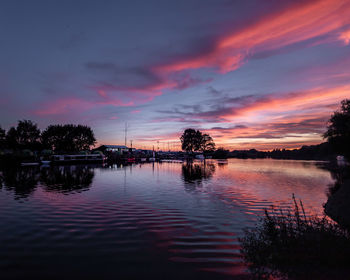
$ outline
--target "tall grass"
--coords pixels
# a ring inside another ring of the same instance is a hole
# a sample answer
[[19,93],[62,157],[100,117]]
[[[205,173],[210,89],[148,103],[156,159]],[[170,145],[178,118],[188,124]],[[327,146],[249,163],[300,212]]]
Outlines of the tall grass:
[[286,211],[272,207],[268,210],[266,209],[264,215],[256,227],[245,231],[245,236],[240,239],[241,245],[241,252],[250,270],[256,278],[261,279],[280,278],[301,279],[305,279],[311,276],[315,279],[343,279],[343,273],[350,271],[348,259],[350,255],[350,240],[348,231],[331,221],[326,217],[320,218],[315,216],[309,217],[306,214],[303,205],[301,201],[297,202],[293,194],[293,198],[294,210]]

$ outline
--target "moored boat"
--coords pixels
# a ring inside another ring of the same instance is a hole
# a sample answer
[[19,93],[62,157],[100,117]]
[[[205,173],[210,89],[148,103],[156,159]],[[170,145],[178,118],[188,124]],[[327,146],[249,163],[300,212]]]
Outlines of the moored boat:
[[20,166],[36,166],[40,164],[37,162],[24,162],[20,164],[22,165]]
[[130,163],[134,163],[135,162],[135,158],[126,158],[126,162]]
[[83,155],[79,154],[71,155],[53,155],[52,158],[52,163],[56,164],[56,163],[60,164],[61,163],[70,163],[89,162],[103,162],[106,158],[103,154],[97,153],[95,154],[87,154]]

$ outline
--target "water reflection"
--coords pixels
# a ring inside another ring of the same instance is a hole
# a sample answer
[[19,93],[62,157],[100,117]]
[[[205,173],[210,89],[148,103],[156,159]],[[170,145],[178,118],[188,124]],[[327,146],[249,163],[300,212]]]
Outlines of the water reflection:
[[55,191],[65,193],[78,192],[88,190],[93,181],[94,175],[94,171],[93,166],[81,165],[75,166],[69,165],[71,166],[56,166],[48,168],[43,168],[40,172],[40,182],[45,186],[45,190],[50,191]]
[[211,163],[203,162],[187,162],[182,164],[182,177],[184,181],[186,186],[190,187],[192,189],[197,186],[200,186],[203,180],[209,180],[214,175],[216,168],[215,164]]
[[323,163],[318,165],[319,168],[326,170],[330,173],[331,177],[334,181],[328,185],[329,187],[326,193],[328,198],[330,197],[337,192],[346,179],[350,177],[350,173],[347,167],[341,166],[337,166],[336,164],[332,163]]
[[[332,180],[327,170],[320,169],[312,162],[265,160],[230,160],[224,161],[209,160],[205,163],[197,161],[190,163],[172,162],[100,166],[55,166],[47,168],[24,168],[0,171],[1,184],[0,201],[0,269],[13,279],[34,276],[33,265],[43,280],[59,274],[71,275],[75,270],[80,273],[76,278],[98,279],[101,270],[109,278],[136,279],[162,275],[156,279],[173,278],[210,279],[245,279],[244,266],[240,257],[238,240],[245,227],[255,225],[258,214],[271,205],[289,207],[292,193],[304,201],[305,208],[315,207],[315,212],[323,211],[322,205],[326,200],[325,191]],[[14,195],[22,197],[27,184],[26,204],[13,199]],[[80,267],[76,259],[82,260]],[[199,273],[206,277],[200,278]]]
[[78,192],[88,190],[92,183],[94,176],[94,168],[97,166],[91,165],[79,165],[75,166],[71,165],[65,166],[39,167],[17,167],[11,166],[0,171],[0,187],[8,191],[13,192],[15,199],[23,199],[27,198],[34,193],[34,192],[39,186],[43,187],[46,191],[52,191],[66,193]]
[[221,159],[217,160],[217,166],[220,168],[225,168],[228,164],[228,160],[226,159]]
[[329,171],[333,180],[324,191],[328,198],[324,206],[327,217],[308,219],[303,206],[302,201],[298,202],[294,198],[294,209],[290,212],[282,212],[280,207],[269,209],[269,212],[254,229],[247,231],[242,241],[242,252],[249,270],[254,275],[255,279],[345,279],[349,272],[348,265],[346,261],[350,249],[349,245],[350,213],[350,166],[339,166],[330,162],[316,163],[319,168]]
[[22,199],[26,198],[32,194],[35,190],[40,177],[39,168],[37,167],[15,168],[17,167],[7,167],[2,170],[0,174],[1,179],[0,180],[1,184],[0,187],[13,192],[15,199]]
[[350,229],[350,170],[349,166],[342,166],[326,165],[324,168],[330,171],[332,178],[335,180],[333,184],[329,184],[329,187],[327,193],[328,199],[325,205],[325,213],[342,226]]

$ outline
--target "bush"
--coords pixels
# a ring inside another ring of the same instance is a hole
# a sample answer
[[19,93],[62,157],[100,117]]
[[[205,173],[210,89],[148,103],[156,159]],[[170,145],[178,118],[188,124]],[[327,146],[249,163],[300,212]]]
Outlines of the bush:
[[340,278],[344,277],[343,273],[349,272],[348,263],[348,257],[350,254],[350,241],[348,231],[331,221],[325,215],[323,218],[315,217],[307,217],[301,201],[297,203],[293,195],[294,211],[284,212],[273,207],[269,211],[265,209],[265,214],[256,228],[245,231],[245,236],[240,239],[241,245],[241,252],[251,272],[260,279],[270,279],[270,277],[287,277],[291,279],[304,279],[304,277],[311,276],[318,279],[327,279],[322,277]]
[[49,156],[53,155],[53,151],[48,149],[43,149],[45,150],[42,150],[40,154],[43,156]]
[[20,151],[19,155],[24,158],[26,158],[33,157],[34,155],[34,154],[31,150],[27,149],[23,149],[25,150]]

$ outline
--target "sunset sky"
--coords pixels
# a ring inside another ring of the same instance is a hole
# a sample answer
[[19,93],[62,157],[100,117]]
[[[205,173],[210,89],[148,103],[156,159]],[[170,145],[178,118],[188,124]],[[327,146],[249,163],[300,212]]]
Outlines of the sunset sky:
[[128,122],[128,140],[133,139],[133,147],[150,148],[160,140],[160,149],[169,141],[177,141],[183,130],[190,127],[202,130],[210,134],[218,146],[233,149],[255,148],[265,150],[276,148],[297,148],[301,146],[320,143],[329,118],[342,99],[350,98],[350,0],[290,1],[268,0],[185,0],[93,1],[49,0],[37,1],[2,0],[0,11],[0,125],[6,130],[20,119],[32,119],[43,129],[49,124],[64,123],[86,124],[92,127],[99,144],[124,144],[124,125]]

